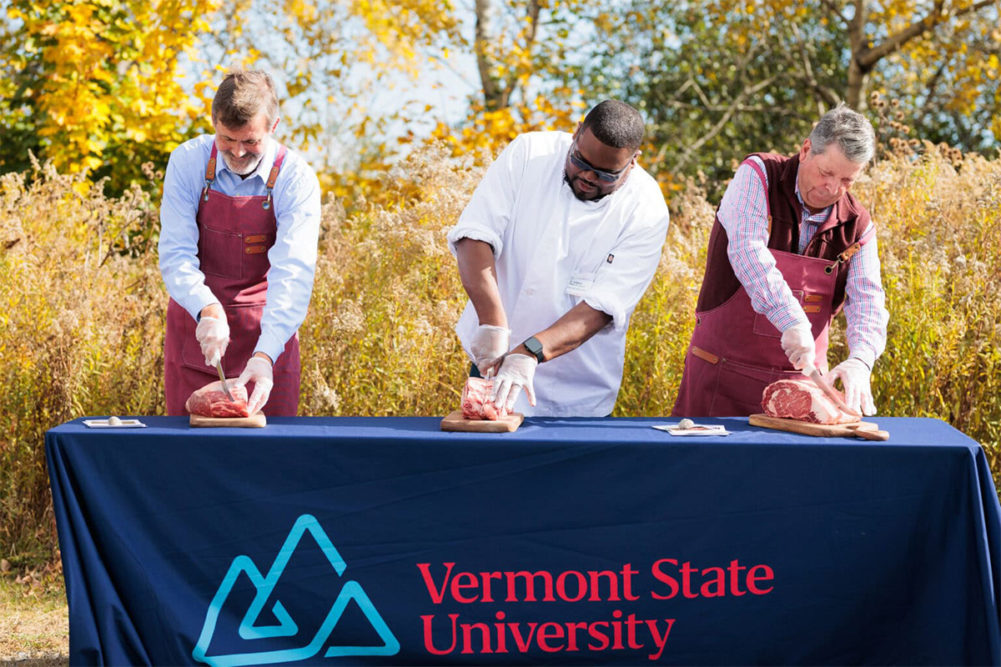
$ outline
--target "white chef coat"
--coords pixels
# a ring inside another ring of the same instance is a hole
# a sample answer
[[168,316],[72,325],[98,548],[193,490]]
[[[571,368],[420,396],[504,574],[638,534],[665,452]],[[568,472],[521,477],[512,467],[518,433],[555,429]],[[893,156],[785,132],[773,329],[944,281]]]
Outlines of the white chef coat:
[[[562,132],[532,132],[517,137],[492,164],[447,239],[454,254],[456,242],[464,237],[485,242],[493,247],[500,297],[510,325],[512,347],[552,324],[582,300],[613,318],[611,323],[574,351],[539,365],[533,382],[538,406],[531,408],[523,391],[514,409],[527,415],[554,416],[605,416],[613,410],[624,367],[625,338],[630,316],[656,272],[669,221],[669,212],[657,182],[636,164],[618,190],[596,202],[578,201],[564,178],[564,166],[573,135]],[[467,353],[478,325],[478,317],[470,301],[455,329]]]

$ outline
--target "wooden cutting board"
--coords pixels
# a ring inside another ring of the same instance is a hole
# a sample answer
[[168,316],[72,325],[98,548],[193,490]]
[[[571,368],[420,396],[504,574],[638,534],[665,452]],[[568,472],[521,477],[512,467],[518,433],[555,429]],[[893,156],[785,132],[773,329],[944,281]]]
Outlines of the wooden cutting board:
[[266,416],[262,413],[258,413],[249,417],[228,417],[224,418],[216,417],[208,417],[193,414],[189,416],[189,424],[193,427],[243,427],[258,428],[266,426]]
[[520,413],[509,414],[496,421],[486,420],[474,420],[464,419],[461,410],[456,410],[441,420],[441,430],[446,431],[481,432],[490,433],[513,432],[520,426],[525,416]]
[[750,425],[821,437],[858,437],[869,440],[886,441],[889,437],[889,432],[879,429],[876,423],[860,421],[853,423],[829,425],[825,424],[819,424],[790,419],[773,417],[765,414],[751,414],[749,420]]

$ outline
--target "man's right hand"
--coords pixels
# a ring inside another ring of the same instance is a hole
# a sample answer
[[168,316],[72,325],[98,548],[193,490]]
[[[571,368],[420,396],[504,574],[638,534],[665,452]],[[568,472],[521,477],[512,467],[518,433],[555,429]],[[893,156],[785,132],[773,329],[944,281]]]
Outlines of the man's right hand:
[[220,317],[204,314],[200,318],[197,324],[195,333],[207,366],[215,366],[221,359],[225,353],[230,337],[230,331],[224,310]]
[[535,357],[517,353],[511,353],[505,357],[494,381],[491,399],[502,414],[509,414],[513,409],[514,405],[522,390],[526,393],[530,405],[535,406],[536,400],[534,389],[534,374],[539,362]]
[[793,367],[798,370],[813,370],[816,353],[816,347],[811,328],[808,324],[797,324],[783,331],[781,338],[781,345],[783,350]]
[[509,351],[510,337],[510,330],[506,328],[492,325],[480,324],[475,332],[470,346],[470,350],[474,358],[474,363],[482,377],[488,377],[488,373],[496,368],[505,354]]

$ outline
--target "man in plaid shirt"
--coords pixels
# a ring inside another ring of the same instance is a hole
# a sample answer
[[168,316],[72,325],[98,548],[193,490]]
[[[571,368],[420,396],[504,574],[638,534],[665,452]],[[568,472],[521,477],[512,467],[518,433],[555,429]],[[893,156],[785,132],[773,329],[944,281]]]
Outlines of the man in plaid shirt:
[[685,362],[684,374],[673,414],[679,416],[737,416],[760,412],[763,387],[778,379],[799,377],[815,368],[827,371],[828,330],[833,316],[844,309],[850,355],[830,372],[829,381],[840,378],[848,405],[866,415],[875,414],[870,382],[871,368],[884,349],[888,316],[881,280],[875,228],[867,210],[848,192],[875,153],[875,136],[868,119],[841,104],[822,117],[796,154],[790,157],[761,153],[749,155],[737,170],[720,203],[709,241],[706,270],[696,310],[696,324]]

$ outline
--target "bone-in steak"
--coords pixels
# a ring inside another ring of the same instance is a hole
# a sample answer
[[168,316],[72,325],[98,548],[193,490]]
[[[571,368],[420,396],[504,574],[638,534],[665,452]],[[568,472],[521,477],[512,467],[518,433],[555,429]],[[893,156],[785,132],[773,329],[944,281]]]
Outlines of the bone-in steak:
[[772,383],[765,387],[762,397],[762,407],[765,413],[770,416],[793,419],[821,424],[855,423],[859,418],[844,413],[812,382],[805,380],[784,379]]

